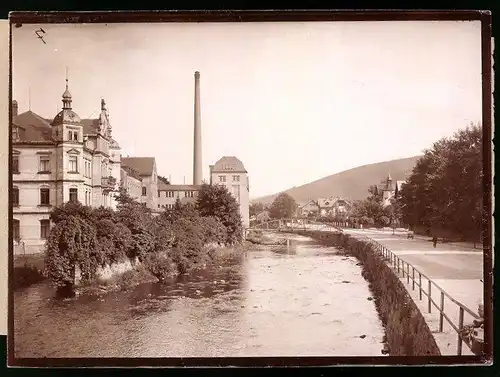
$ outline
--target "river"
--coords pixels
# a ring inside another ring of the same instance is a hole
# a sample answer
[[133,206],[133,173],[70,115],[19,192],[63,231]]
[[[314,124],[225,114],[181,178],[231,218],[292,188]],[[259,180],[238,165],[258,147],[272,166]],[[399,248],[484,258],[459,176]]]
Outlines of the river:
[[313,239],[289,234],[290,246],[262,246],[238,258],[193,274],[182,276],[168,284],[144,284],[128,291],[109,293],[101,297],[80,297],[61,301],[54,298],[54,290],[47,282],[14,292],[14,345],[16,358],[31,357],[236,357],[261,356],[381,356],[384,331],[369,290],[356,259],[339,254],[335,248],[318,245]]

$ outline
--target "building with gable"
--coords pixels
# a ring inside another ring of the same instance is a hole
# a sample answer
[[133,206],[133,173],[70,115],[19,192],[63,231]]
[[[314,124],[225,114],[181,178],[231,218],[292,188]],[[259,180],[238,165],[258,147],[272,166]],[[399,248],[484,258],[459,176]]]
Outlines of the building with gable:
[[386,179],[382,181],[382,183],[376,186],[378,192],[382,197],[382,204],[385,208],[391,204],[391,199],[396,197],[398,193],[402,188],[406,181],[401,180],[393,181],[390,172]]
[[24,246],[22,251],[27,253],[40,251],[50,231],[49,216],[52,208],[69,201],[80,202],[85,205],[96,207],[102,206],[114,208],[116,204],[112,194],[121,178],[121,153],[119,145],[112,137],[112,129],[105,101],[101,99],[101,110],[98,119],[81,119],[72,108],[73,99],[68,87],[68,82],[66,78],[66,88],[62,96],[63,109],[51,120],[46,119],[30,110],[22,113],[18,113],[18,104],[14,100],[12,104],[12,176],[13,236],[15,244]]
[[[129,195],[157,213],[165,209],[172,208],[178,198],[182,204],[195,201],[201,186],[201,135],[199,95],[199,72],[195,76],[196,85],[194,142],[193,151],[193,185],[172,185],[158,179],[155,157],[123,157],[119,144],[113,139],[109,113],[105,101],[101,99],[100,114],[96,119],[81,119],[73,109],[73,101],[67,78],[65,91],[62,96],[63,109],[52,119],[47,119],[30,110],[19,114],[17,101],[12,101],[12,192],[14,252],[36,253],[42,251],[51,229],[50,216],[51,209],[71,201],[94,207],[117,208],[114,196],[120,184],[125,187]],[[210,168],[210,182],[225,185],[239,203],[243,226],[249,227],[249,193],[248,174],[241,161],[234,157],[223,157]]]
[[153,209],[157,208],[158,196],[157,194],[158,190],[158,176],[157,172],[156,161],[154,157],[122,157],[121,162],[122,165],[127,167],[138,173],[141,179],[141,194],[138,200],[139,202],[144,204],[149,208]]
[[248,173],[243,164],[239,159],[233,156],[224,156],[213,165],[210,165],[210,184],[216,184],[225,186],[230,193],[234,196],[239,205],[240,213],[244,228],[249,228],[249,180]]

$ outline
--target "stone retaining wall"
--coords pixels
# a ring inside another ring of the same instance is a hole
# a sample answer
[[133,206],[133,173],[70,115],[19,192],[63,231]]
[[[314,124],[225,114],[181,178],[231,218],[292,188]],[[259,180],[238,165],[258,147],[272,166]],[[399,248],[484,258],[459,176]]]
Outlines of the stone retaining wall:
[[348,254],[357,258],[363,266],[363,276],[367,281],[374,296],[378,313],[384,325],[386,334],[387,344],[390,356],[435,356],[441,354],[433,336],[420,311],[397,276],[370,244],[341,233],[329,233],[318,231],[300,231],[295,233],[314,238],[322,243],[340,248]]

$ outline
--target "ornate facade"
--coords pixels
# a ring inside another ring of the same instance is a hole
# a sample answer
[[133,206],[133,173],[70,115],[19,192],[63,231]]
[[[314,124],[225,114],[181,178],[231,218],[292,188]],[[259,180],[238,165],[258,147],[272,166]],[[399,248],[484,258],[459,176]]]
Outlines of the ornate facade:
[[12,195],[14,244],[17,252],[31,253],[40,251],[50,231],[49,216],[52,208],[69,201],[78,201],[85,205],[96,207],[104,206],[114,208],[116,204],[112,193],[121,179],[121,153],[119,145],[112,137],[112,129],[105,101],[101,100],[100,116],[96,119],[81,119],[72,108],[72,98],[66,79],[66,89],[62,96],[63,109],[51,120],[46,119],[30,110],[19,114],[17,102],[13,100],[12,107],[12,172],[13,182]]

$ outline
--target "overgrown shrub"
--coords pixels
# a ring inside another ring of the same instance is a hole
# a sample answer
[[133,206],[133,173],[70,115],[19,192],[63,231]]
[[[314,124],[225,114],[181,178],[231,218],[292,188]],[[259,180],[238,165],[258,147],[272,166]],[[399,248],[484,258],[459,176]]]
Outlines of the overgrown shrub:
[[226,244],[234,244],[243,240],[243,229],[239,207],[234,196],[230,194],[225,186],[219,185],[213,185],[203,184],[199,192],[197,200],[196,207],[200,215],[204,217],[214,216],[226,229]]
[[147,270],[161,282],[166,281],[170,277],[176,273],[176,266],[172,259],[165,253],[150,253],[145,256],[144,260],[143,265]]
[[227,233],[226,229],[223,224],[214,217],[202,217],[199,221],[199,226],[201,229],[203,237],[203,244],[214,244],[223,245],[227,239]]
[[182,204],[178,201],[173,209],[167,210],[158,217],[154,217],[149,209],[131,198],[122,186],[116,198],[118,203],[116,211],[103,207],[95,209],[76,203],[67,203],[54,209],[51,214],[51,219],[55,224],[48,239],[45,263],[46,274],[56,285],[67,287],[75,283],[76,271],[80,271],[83,283],[94,278],[98,268],[120,262],[127,258],[143,262],[143,268],[162,281],[177,271],[181,273],[204,266],[211,258],[211,253],[216,245],[233,244],[241,240],[243,231],[238,206],[233,196],[224,188],[205,185],[202,190],[201,198],[196,205]]
[[103,257],[97,249],[97,233],[93,222],[87,221],[78,216],[74,216],[59,220],[52,229],[46,244],[46,252],[45,267],[47,276],[58,286],[64,286],[75,283],[76,266],[80,268],[82,279],[87,280],[94,276],[98,266],[102,265]]

